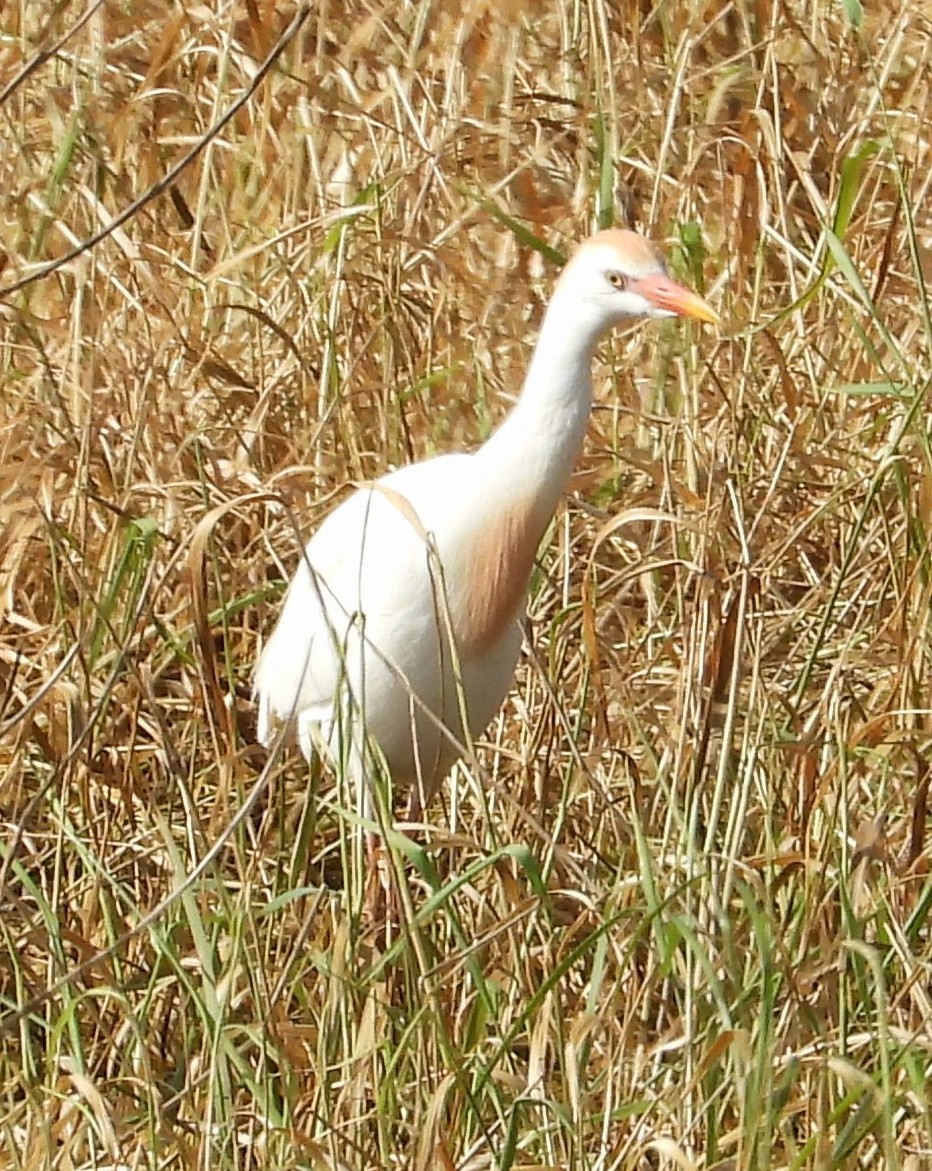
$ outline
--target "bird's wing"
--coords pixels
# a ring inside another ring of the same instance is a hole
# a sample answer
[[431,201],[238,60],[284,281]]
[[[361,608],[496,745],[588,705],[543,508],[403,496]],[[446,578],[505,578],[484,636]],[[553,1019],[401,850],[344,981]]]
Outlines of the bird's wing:
[[318,550],[315,545],[322,528],[307,546],[286,593],[279,619],[257,662],[254,678],[254,693],[258,706],[258,738],[263,745],[271,743],[278,721],[290,723],[308,709],[316,709],[316,723],[330,720],[336,675],[333,671],[333,684],[326,682],[331,674],[328,651],[332,638],[321,578],[333,580],[340,572],[340,549],[324,539]]
[[471,456],[454,453],[405,467],[352,494],[328,515],[308,544],[286,594],[280,618],[259,659],[253,687],[258,705],[258,737],[269,744],[278,721],[328,724],[333,718],[335,701],[344,672],[341,652],[355,615],[364,613],[368,623],[380,618],[417,617],[418,601],[414,584],[423,578],[424,532],[434,531],[456,505]]

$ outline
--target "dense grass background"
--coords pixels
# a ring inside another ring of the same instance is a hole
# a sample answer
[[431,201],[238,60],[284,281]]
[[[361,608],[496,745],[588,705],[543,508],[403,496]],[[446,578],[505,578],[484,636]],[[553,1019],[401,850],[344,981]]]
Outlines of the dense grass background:
[[[932,466],[925,398],[930,376],[932,28],[920,5],[817,0],[633,3],[623,0],[318,0],[253,93],[214,136],[210,128],[242,98],[298,9],[278,2],[9,0],[0,7],[0,693],[0,1168],[596,1169],[932,1167],[932,1013],[928,815]],[[397,938],[367,928],[349,801],[288,751],[268,761],[253,742],[250,669],[304,538],[344,486],[418,456],[479,443],[515,397],[559,259],[586,232],[612,222],[646,228],[724,316],[720,332],[677,323],[633,331],[605,346],[586,454],[541,556],[530,608],[531,644],[506,710],[427,816],[433,831],[392,838],[404,912]],[[101,243],[41,275],[145,194],[201,143],[171,189],[143,205]]]

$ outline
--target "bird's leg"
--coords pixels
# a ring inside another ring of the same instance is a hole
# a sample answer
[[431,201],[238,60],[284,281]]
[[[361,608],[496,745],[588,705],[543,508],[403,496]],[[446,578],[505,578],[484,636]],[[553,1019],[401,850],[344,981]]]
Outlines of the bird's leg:
[[397,934],[401,919],[401,904],[396,875],[392,873],[392,864],[385,844],[380,835],[373,832],[366,832],[366,874],[364,904],[364,918],[375,938],[381,933],[381,943],[387,949]]
[[383,876],[387,861],[379,835],[372,831],[367,831],[365,836],[366,852],[366,872],[364,905],[366,915],[372,923],[376,922],[384,906],[384,897],[386,886]]
[[423,803],[420,784],[415,784],[412,788],[408,803],[408,807],[406,816],[406,820],[411,823],[416,823],[421,821],[423,814]]
[[363,920],[368,926],[367,932],[377,949],[377,940],[381,938],[381,942],[385,947],[390,943],[389,932],[389,904],[392,887],[388,872],[389,862],[383,842],[378,834],[371,832],[366,832],[366,869]]
[[436,776],[424,776],[419,767],[414,782],[411,786],[407,809],[407,822],[412,823],[422,823],[425,813],[437,791],[438,785]]

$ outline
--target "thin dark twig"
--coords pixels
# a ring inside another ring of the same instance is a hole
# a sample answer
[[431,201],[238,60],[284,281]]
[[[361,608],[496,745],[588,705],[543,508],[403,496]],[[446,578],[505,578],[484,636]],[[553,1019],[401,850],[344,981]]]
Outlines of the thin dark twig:
[[65,44],[80,31],[103,4],[106,0],[96,0],[69,30],[65,32],[53,45],[40,50],[32,57],[0,92],[0,106],[37,70],[47,61],[58,53]]
[[261,65],[248,88],[163,178],[158,181],[103,228],[62,256],[8,286],[0,288],[0,299],[6,298],[63,267],[95,247],[132,218],[143,208],[171,187],[181,174],[222,131],[227,125],[249,101],[284,50],[297,33],[309,15],[310,7],[308,3],[304,3]]

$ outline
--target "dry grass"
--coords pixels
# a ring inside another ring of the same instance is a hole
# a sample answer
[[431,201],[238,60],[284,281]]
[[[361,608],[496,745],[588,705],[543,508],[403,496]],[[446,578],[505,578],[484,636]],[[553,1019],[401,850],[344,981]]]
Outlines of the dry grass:
[[[932,465],[924,402],[930,376],[930,24],[917,5],[873,5],[856,31],[857,2],[711,3],[321,0],[255,93],[164,193],[97,246],[0,301],[0,563],[2,567],[0,798],[0,1167],[256,1168],[920,1168],[932,1165],[928,791]],[[298,547],[340,487],[409,459],[479,441],[516,394],[559,253],[598,222],[646,225],[728,319],[724,331],[639,330],[607,346],[584,463],[542,556],[531,607],[534,649],[478,763],[455,774],[428,847],[407,844],[408,929],[385,951],[363,933],[351,870],[353,833],[338,792],[288,754],[267,768],[250,735],[249,672]],[[0,281],[6,288],[96,232],[162,178],[242,95],[295,10],[269,0],[201,4],[110,0],[2,97]],[[85,3],[15,0],[0,7],[0,85],[76,25]],[[200,646],[194,624],[199,588],[211,637]]]

